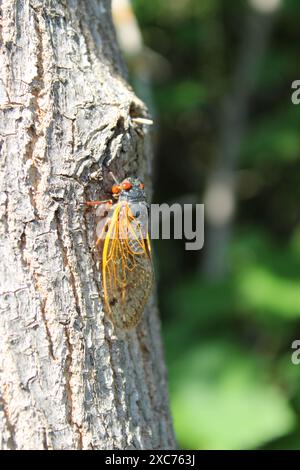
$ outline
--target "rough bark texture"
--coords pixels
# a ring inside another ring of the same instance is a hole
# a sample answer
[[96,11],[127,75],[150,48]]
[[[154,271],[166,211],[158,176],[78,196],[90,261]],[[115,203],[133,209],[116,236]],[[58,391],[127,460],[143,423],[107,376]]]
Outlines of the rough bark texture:
[[126,83],[111,21],[109,1],[103,0],[1,0],[0,105],[1,193],[0,200],[1,235],[0,244],[1,269],[0,278],[0,378],[1,382],[0,415],[1,449],[100,449],[169,448],[175,446],[169,411],[164,364],[160,339],[160,328],[154,298],[150,302],[140,326],[131,332],[116,332],[103,313],[100,297],[101,287],[99,271],[93,257],[95,221],[93,211],[86,211],[78,204],[85,200],[105,198],[112,182],[108,175],[107,165],[119,178],[131,175],[144,179],[147,188],[150,184],[151,148],[147,129],[136,128],[129,117],[133,115],[146,116],[146,110]]

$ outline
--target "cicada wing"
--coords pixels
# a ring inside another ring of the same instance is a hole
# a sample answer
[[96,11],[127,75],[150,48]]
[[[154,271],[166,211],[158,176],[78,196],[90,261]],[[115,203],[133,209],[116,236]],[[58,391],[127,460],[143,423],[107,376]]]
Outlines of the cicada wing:
[[114,324],[118,327],[124,329],[128,329],[133,327],[139,322],[152,289],[153,283],[153,269],[151,257],[149,236],[144,237],[143,231],[139,224],[133,216],[128,205],[119,203],[114,211],[104,243],[102,261],[102,272],[105,310]]

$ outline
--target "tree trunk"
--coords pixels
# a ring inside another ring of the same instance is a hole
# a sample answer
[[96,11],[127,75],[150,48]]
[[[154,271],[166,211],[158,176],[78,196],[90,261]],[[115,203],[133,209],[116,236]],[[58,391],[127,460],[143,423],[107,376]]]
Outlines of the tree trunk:
[[121,179],[126,176],[139,176],[149,189],[151,164],[151,144],[147,129],[137,128],[131,119],[133,115],[146,116],[146,109],[125,82],[123,66],[117,46],[111,20],[110,5],[107,0],[1,0],[0,104],[1,193],[0,202],[1,233],[0,246],[1,265],[0,284],[0,374],[1,386],[0,409],[1,449],[118,449],[173,448],[174,440],[167,396],[165,371],[155,299],[151,299],[139,327],[129,332],[117,332],[104,315],[100,297],[101,287],[100,271],[93,258],[95,219],[93,211],[84,211],[79,203],[88,200],[105,198],[112,184],[107,167]]

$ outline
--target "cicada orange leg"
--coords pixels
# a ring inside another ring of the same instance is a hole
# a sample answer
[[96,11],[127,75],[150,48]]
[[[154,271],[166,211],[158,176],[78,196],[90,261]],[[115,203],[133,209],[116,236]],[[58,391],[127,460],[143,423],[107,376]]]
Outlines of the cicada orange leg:
[[96,201],[88,201],[80,203],[81,205],[85,205],[89,207],[93,207],[98,206],[102,204],[107,203],[111,204],[113,203],[112,199],[106,199],[108,200]]

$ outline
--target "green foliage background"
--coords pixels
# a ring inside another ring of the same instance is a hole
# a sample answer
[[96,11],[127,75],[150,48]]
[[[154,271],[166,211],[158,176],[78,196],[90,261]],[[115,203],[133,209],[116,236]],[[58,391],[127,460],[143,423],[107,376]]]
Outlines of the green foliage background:
[[[299,195],[300,173],[300,107],[291,104],[291,83],[300,77],[300,2],[296,0],[283,0],[275,19],[270,43],[257,77],[249,108],[248,127],[234,174],[242,190],[237,190],[237,208],[227,252],[228,273],[220,280],[210,281],[202,271],[205,248],[199,252],[186,252],[181,241],[159,241],[155,246],[159,277],[159,295],[169,376],[171,403],[177,437],[181,447],[189,449],[300,449],[300,367],[291,363],[291,343],[300,337],[300,222]],[[221,100],[230,86],[249,5],[243,0],[134,0],[133,4],[146,46],[157,54],[150,55],[153,100],[158,128],[155,169],[155,202],[174,202],[190,195],[199,203],[203,202],[203,194],[216,152]]]

